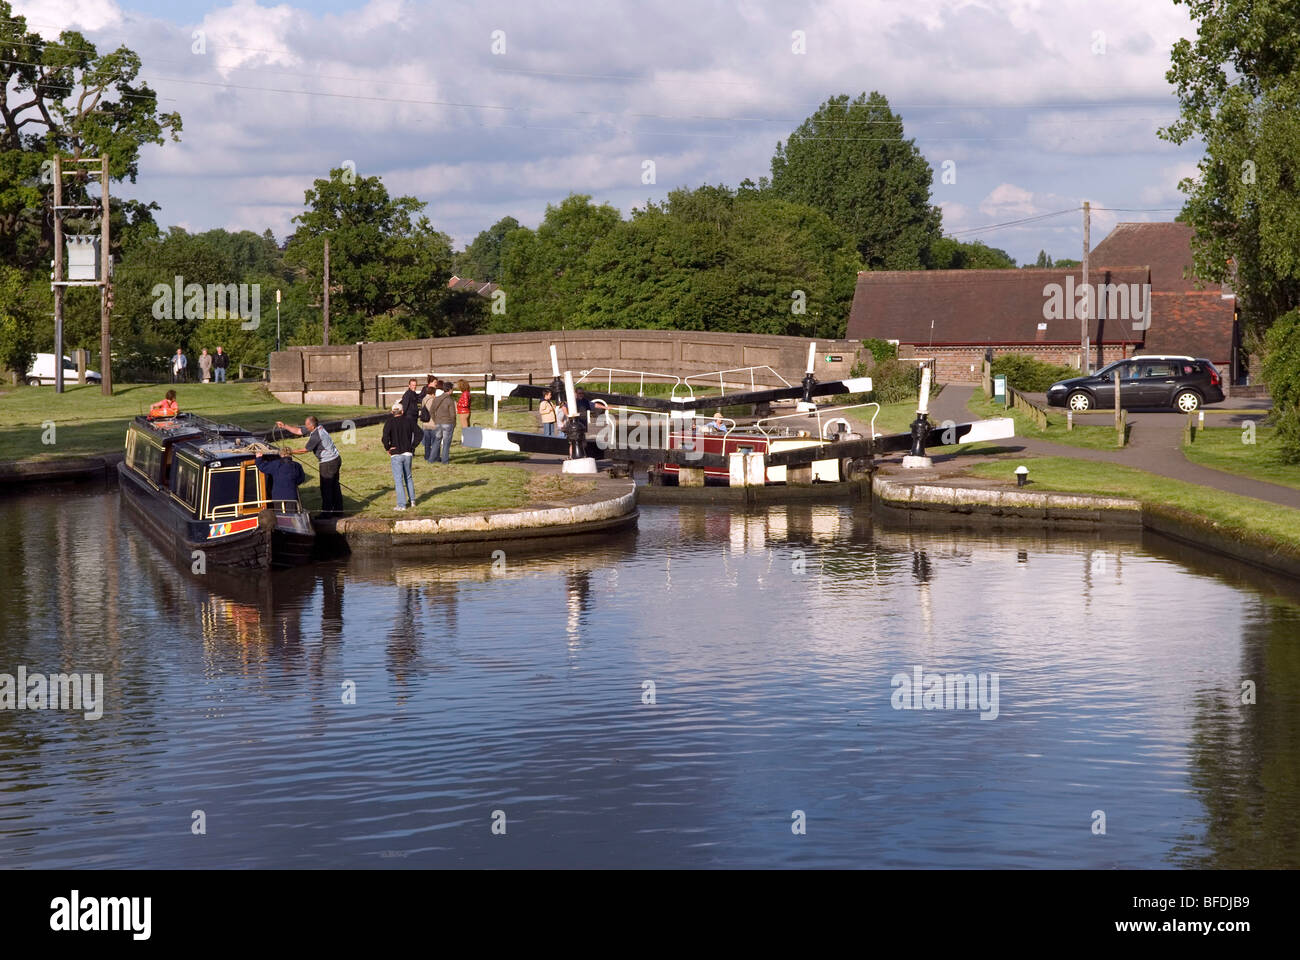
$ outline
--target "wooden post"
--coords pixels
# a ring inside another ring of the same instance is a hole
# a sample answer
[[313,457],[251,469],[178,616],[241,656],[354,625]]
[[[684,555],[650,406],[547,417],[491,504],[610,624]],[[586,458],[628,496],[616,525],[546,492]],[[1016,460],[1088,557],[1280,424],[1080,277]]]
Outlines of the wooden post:
[[330,266],[329,241],[327,236],[324,240],[323,265],[323,346],[329,346],[329,322]]
[[86,370],[88,361],[87,358],[89,351],[79,348],[75,352],[78,374],[78,385],[84,385],[86,381]]
[[65,289],[62,285],[64,278],[64,241],[62,225],[62,213],[59,209],[62,205],[63,194],[62,187],[62,158],[56,155],[53,159],[53,171],[54,185],[53,197],[54,265],[54,325],[55,393],[63,393],[62,350]]
[[101,395],[107,397],[113,393],[111,366],[111,314],[110,301],[111,295],[110,210],[109,162],[107,155],[100,157],[101,163],[102,207],[101,218],[101,372]]
[[[1088,322],[1090,317],[1092,302],[1092,295],[1089,283],[1090,249],[1090,201],[1084,201],[1083,208],[1082,282],[1085,296],[1084,301],[1085,305],[1081,318],[1081,375],[1087,375],[1091,370],[1089,355],[1089,339]],[[1116,396],[1116,407],[1120,406],[1118,392]]]

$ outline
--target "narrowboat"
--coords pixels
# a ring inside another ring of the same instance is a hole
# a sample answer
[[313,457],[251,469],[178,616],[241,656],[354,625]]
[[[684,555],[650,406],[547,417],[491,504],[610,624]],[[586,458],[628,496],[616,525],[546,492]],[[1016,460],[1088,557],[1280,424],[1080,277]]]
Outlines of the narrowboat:
[[124,459],[118,466],[121,501],[151,537],[195,572],[211,567],[227,570],[260,570],[297,565],[312,559],[316,539],[309,514],[297,500],[269,500],[269,478],[256,468],[256,455],[280,455],[280,449],[261,440],[242,428],[183,413],[164,418],[136,416],[127,427]]

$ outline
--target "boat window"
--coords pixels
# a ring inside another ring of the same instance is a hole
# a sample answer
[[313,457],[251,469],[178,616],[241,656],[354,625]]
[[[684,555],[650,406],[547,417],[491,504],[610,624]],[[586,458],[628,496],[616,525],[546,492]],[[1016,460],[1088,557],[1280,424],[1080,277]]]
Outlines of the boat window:
[[135,470],[156,484],[161,484],[162,480],[161,471],[162,467],[163,451],[157,446],[142,437],[137,436],[133,446],[130,464]]
[[207,516],[225,507],[228,512],[233,512],[233,508],[239,499],[240,473],[238,469],[212,469],[209,473]]
[[175,457],[173,463],[170,486],[174,494],[181,500],[193,509],[197,507],[201,481],[201,472],[198,466],[180,457]]

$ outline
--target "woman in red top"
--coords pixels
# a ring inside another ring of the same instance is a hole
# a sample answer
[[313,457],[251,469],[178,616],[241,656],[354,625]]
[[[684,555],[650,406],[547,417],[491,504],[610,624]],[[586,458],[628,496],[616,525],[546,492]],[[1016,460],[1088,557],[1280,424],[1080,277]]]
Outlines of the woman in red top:
[[471,400],[469,383],[463,378],[456,382],[456,388],[460,393],[457,399],[456,406],[457,417],[463,434],[463,430],[470,425],[469,421]]
[[158,401],[151,405],[149,416],[152,419],[158,419],[172,417],[176,416],[178,412],[178,405],[176,401],[176,394],[175,390],[168,390],[165,395],[165,399]]

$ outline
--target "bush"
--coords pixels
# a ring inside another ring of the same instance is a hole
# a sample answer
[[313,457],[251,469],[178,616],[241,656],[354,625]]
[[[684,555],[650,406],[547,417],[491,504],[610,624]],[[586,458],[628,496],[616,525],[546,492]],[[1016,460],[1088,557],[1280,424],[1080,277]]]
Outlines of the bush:
[[887,360],[875,364],[870,373],[872,380],[873,391],[867,395],[867,399],[883,404],[918,398],[921,378],[921,369],[917,364],[895,360]]
[[34,360],[38,344],[35,326],[22,304],[24,278],[20,271],[3,266],[0,270],[0,370],[11,371],[16,381],[25,375]]
[[1020,354],[1005,354],[995,358],[992,364],[992,374],[1005,376],[1008,384],[1023,392],[1044,392],[1055,382],[1079,375],[1073,368],[1043,362],[1030,355]]
[[897,345],[885,340],[871,338],[862,340],[862,345],[871,352],[874,363],[897,359]]
[[1273,415],[1277,426],[1276,437],[1279,458],[1286,463],[1300,463],[1300,310],[1293,310],[1277,319],[1265,335],[1262,371],[1273,402]]

